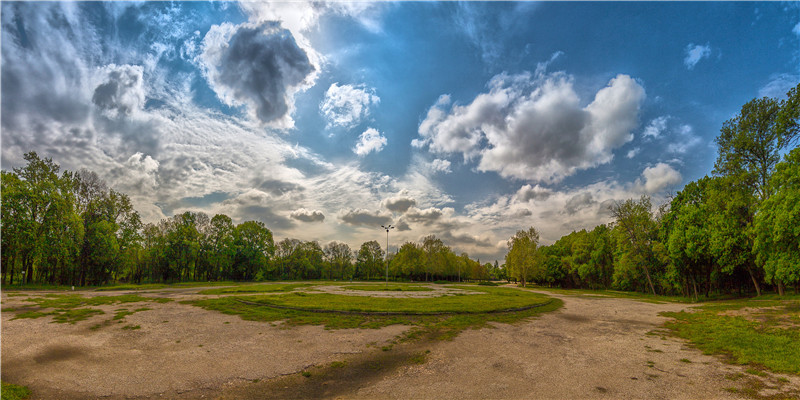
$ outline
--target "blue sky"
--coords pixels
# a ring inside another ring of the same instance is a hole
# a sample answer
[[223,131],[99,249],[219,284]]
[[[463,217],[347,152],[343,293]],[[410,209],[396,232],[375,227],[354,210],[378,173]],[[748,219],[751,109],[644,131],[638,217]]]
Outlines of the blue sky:
[[486,261],[503,258],[507,240],[516,230],[536,226],[547,245],[568,232],[611,221],[606,209],[611,202],[647,194],[657,202],[711,171],[716,155],[714,140],[723,122],[735,115],[744,103],[758,96],[781,97],[800,81],[800,7],[795,3],[758,2],[600,3],[556,2],[416,2],[308,3],[2,2],[2,168],[22,166],[24,152],[34,150],[71,170],[93,169],[113,187],[129,195],[145,221],[152,222],[188,210],[265,222],[277,238],[346,242],[355,249],[366,240],[384,240],[379,225],[393,222],[392,248],[433,233],[457,250]]

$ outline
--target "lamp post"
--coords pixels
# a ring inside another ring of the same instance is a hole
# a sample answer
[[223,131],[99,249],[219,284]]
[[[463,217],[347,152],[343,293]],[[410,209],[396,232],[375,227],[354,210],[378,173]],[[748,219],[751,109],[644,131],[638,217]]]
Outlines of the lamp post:
[[382,228],[386,230],[387,238],[386,262],[386,283],[388,287],[388,266],[389,262],[388,258],[389,250],[389,230],[394,228],[395,227],[389,224],[385,226],[381,225]]

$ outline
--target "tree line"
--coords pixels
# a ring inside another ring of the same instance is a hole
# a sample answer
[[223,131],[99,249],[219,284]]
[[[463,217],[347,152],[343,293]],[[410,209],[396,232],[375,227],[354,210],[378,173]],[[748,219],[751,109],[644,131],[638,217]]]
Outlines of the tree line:
[[540,246],[537,229],[520,230],[509,241],[505,264],[510,276],[520,281],[569,288],[615,289],[663,294],[675,294],[696,298],[716,293],[753,292],[758,295],[771,288],[783,296],[786,286],[800,292],[800,148],[796,147],[800,106],[800,84],[789,91],[787,100],[767,98],[754,99],[743,106],[739,114],[724,123],[716,140],[720,150],[711,175],[689,183],[665,204],[655,207],[648,196],[615,203],[610,210],[614,218],[613,223],[570,233],[549,246]]
[[323,247],[317,242],[287,238],[275,244],[271,231],[260,221],[246,221],[236,225],[228,215],[218,214],[211,217],[201,212],[185,212],[155,223],[143,223],[127,195],[109,188],[94,172],[83,169],[77,172],[63,171],[51,158],[41,158],[34,151],[23,155],[28,165],[2,172],[2,218],[0,222],[2,244],[0,264],[3,284],[26,283],[85,286],[120,282],[139,283],[234,280],[239,281],[289,279],[382,279],[388,274],[394,279],[440,280],[480,280],[501,277],[498,265],[484,264],[471,260],[466,253],[458,256],[439,239],[432,235],[423,239],[422,243],[407,242],[396,253],[387,255],[377,241],[364,242],[358,250],[353,250],[345,243],[333,241]]

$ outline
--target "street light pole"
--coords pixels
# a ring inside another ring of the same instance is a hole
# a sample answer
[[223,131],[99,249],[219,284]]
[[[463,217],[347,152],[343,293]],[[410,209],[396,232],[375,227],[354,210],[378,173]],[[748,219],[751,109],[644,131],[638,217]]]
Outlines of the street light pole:
[[382,228],[386,230],[387,238],[386,262],[386,283],[388,287],[388,269],[389,261],[388,257],[389,251],[389,231],[390,229],[394,229],[394,226],[390,225],[383,226],[385,225],[381,225]]

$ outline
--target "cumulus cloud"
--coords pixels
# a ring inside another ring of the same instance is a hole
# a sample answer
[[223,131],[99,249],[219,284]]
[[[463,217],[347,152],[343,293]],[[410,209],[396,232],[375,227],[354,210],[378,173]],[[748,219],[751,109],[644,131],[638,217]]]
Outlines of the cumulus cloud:
[[284,128],[293,126],[292,114],[294,107],[294,94],[312,83],[316,76],[316,69],[305,51],[299,47],[290,31],[282,28],[279,22],[269,21],[257,24],[249,23],[234,25],[227,23],[212,26],[203,40],[203,49],[199,59],[209,84],[223,102],[232,106],[246,105],[251,114],[261,122]]
[[299,221],[306,222],[320,222],[324,221],[325,217],[321,211],[317,210],[308,210],[304,208],[300,208],[291,212],[290,217]]
[[264,222],[266,226],[272,229],[287,229],[293,226],[292,220],[276,212],[276,207],[274,199],[268,194],[255,189],[250,189],[233,198],[222,201],[220,205],[223,212],[236,220],[242,221],[253,220]]
[[365,156],[372,152],[380,152],[387,143],[387,138],[374,128],[369,128],[359,136],[359,140],[353,150],[358,156]]
[[640,151],[641,149],[638,147],[637,147],[630,150],[626,153],[626,158],[631,159],[637,155]]
[[380,101],[373,88],[367,88],[363,85],[354,86],[352,85],[343,85],[339,86],[338,82],[332,84],[326,92],[323,100],[320,104],[320,113],[326,118],[328,127],[337,126],[347,128],[352,128],[356,126],[369,115],[371,105],[377,105]]
[[415,199],[404,194],[399,194],[401,195],[391,197],[386,199],[382,201],[382,206],[389,210],[394,212],[403,213],[407,211],[411,207],[416,205],[416,201]]
[[427,146],[433,153],[461,153],[466,161],[478,157],[478,171],[497,171],[503,177],[548,182],[556,182],[581,170],[610,162],[613,157],[612,151],[633,138],[631,131],[638,123],[639,108],[645,97],[644,88],[628,75],[619,75],[597,92],[593,101],[585,107],[581,107],[581,101],[575,90],[572,77],[562,73],[532,75],[527,73],[511,76],[503,74],[495,76],[489,83],[489,91],[478,95],[469,105],[453,105],[449,96],[443,95],[428,112],[418,129],[420,138],[411,143],[417,147]]
[[659,163],[654,166],[646,168],[643,172],[644,182],[643,187],[646,193],[651,194],[659,192],[669,187],[679,184],[682,178],[680,173],[667,164],[663,163]]
[[359,226],[376,227],[381,225],[385,225],[391,222],[391,214],[377,210],[375,211],[371,211],[364,209],[350,209],[340,211],[339,219],[343,222],[350,225]]
[[450,231],[444,231],[439,237],[446,245],[458,248],[462,248],[465,246],[494,247],[491,238],[476,236],[466,233],[454,233]]
[[143,67],[136,65],[119,65],[111,64],[102,69],[102,73],[104,82],[97,86],[94,90],[92,98],[92,102],[100,109],[107,113],[107,115],[113,118],[119,116],[127,116],[143,108],[145,100],[145,92],[143,82]]
[[666,130],[667,126],[668,116],[661,116],[650,121],[650,122],[645,128],[642,135],[646,138],[648,137],[657,138]]
[[568,214],[575,214],[579,210],[590,206],[596,204],[596,202],[593,198],[592,194],[588,192],[584,192],[573,196],[568,199],[565,205],[565,209]]
[[526,203],[532,200],[545,200],[550,197],[553,192],[549,189],[538,186],[540,185],[533,186],[526,184],[521,187],[515,194],[515,198],[520,202]]
[[685,49],[685,53],[684,64],[689,70],[693,69],[698,62],[705,58],[708,58],[711,54],[711,48],[709,44],[703,45],[696,45],[692,43],[687,45]]
[[437,158],[430,163],[430,167],[431,171],[435,172],[439,172],[447,174],[452,172],[450,168],[451,162],[447,160]]
[[443,214],[443,210],[433,207],[425,209],[420,209],[413,207],[404,213],[404,219],[410,222],[421,223],[425,225],[429,225],[435,222],[441,218]]

